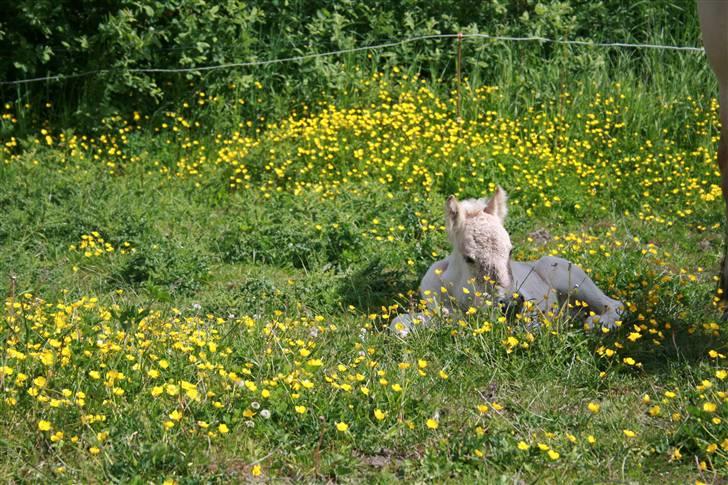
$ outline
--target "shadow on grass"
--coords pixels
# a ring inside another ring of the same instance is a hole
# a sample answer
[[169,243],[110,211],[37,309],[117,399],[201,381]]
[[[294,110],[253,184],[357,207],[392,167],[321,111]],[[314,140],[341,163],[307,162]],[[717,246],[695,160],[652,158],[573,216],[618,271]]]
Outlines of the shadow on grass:
[[648,373],[668,373],[678,365],[694,366],[704,362],[709,362],[713,359],[709,356],[709,351],[716,351],[722,354],[728,353],[728,338],[724,333],[714,335],[702,330],[697,330],[693,333],[689,333],[686,325],[666,335],[662,344],[648,351],[644,346],[630,354],[638,361],[642,362],[644,371]]
[[417,288],[418,282],[411,277],[404,270],[388,269],[378,257],[347,277],[342,279],[338,289],[338,293],[342,304],[346,306],[351,305],[362,311],[369,313],[381,310],[382,306],[388,306],[404,299],[400,295]]
[[[628,315],[616,339],[624,344],[630,345],[623,353],[642,363],[644,372],[653,374],[668,373],[681,365],[692,366],[711,361],[710,350],[728,355],[728,333],[725,327],[727,325],[718,309],[711,305],[712,294],[708,291],[694,291],[690,296],[690,303],[679,309],[663,300],[663,305],[657,304],[654,313],[640,319],[640,311]],[[633,344],[628,343],[628,335],[635,330],[635,326],[647,326],[647,330],[640,330],[642,336]],[[638,297],[634,303],[640,308],[646,308],[649,304]]]

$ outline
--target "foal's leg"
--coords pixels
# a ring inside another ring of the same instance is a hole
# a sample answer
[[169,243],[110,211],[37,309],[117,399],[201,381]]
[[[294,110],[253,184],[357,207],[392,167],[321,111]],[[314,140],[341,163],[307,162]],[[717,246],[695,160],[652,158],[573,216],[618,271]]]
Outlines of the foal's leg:
[[447,260],[440,260],[432,264],[423,278],[420,287],[420,294],[422,299],[426,302],[427,308],[433,315],[442,316],[446,316],[452,313],[453,309],[452,303],[450,299],[451,295],[442,292],[441,289],[445,284],[441,277],[448,268],[449,264]]
[[[719,87],[720,120],[722,126],[717,159],[721,175],[721,187],[728,215],[728,38],[725,34],[728,30],[728,2],[712,0],[698,0],[698,11],[704,46],[709,63],[717,78]],[[721,300],[724,305],[728,302],[728,224],[724,224],[726,229],[723,260],[721,267],[720,287],[722,291]]]
[[621,317],[624,307],[622,303],[605,295],[579,266],[565,259],[551,256],[547,256],[539,259],[534,265],[534,271],[551,287],[557,291],[560,295],[584,301],[596,315],[588,317],[586,324],[592,327],[597,321],[604,327],[613,328]]
[[449,302],[442,302],[440,288],[442,284],[440,277],[447,268],[448,264],[446,260],[441,260],[432,264],[424,276],[420,285],[420,294],[422,298],[426,302],[427,310],[424,312],[415,312],[398,315],[390,324],[390,330],[401,337],[405,337],[415,329],[417,325],[425,326],[429,323],[432,315],[445,315],[450,313],[450,307]]

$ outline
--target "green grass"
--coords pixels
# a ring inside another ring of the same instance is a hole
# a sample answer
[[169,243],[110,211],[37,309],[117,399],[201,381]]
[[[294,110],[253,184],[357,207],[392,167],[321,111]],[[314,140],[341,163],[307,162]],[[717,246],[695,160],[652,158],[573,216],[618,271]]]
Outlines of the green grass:
[[[687,98],[688,88],[659,71],[648,82],[631,72],[570,73],[567,88],[555,62],[531,80],[514,65],[505,68],[497,89],[467,89],[462,123],[455,120],[454,103],[439,86],[392,73],[376,77],[328,105],[311,106],[288,119],[239,126],[234,118],[195,127],[196,109],[184,108],[166,118],[166,126],[121,121],[85,140],[71,131],[23,137],[0,153],[0,289],[8,298],[0,328],[5,343],[0,411],[1,477],[13,481],[226,481],[251,479],[259,464],[262,479],[301,481],[506,481],[653,482],[657,480],[718,482],[726,474],[728,405],[726,383],[715,372],[725,368],[726,338],[714,300],[724,218],[714,159],[717,116],[705,93]],[[450,192],[462,197],[487,195],[498,182],[511,194],[508,224],[519,260],[557,253],[584,266],[607,293],[630,303],[631,312],[619,332],[600,336],[558,316],[536,332],[484,310],[477,315],[423,329],[403,341],[386,331],[389,319],[411,306],[419,280],[429,265],[449,251],[442,223],[442,205]],[[709,78],[697,60],[671,60],[672,72],[692,87]],[[115,250],[85,257],[81,237],[95,232]],[[590,401],[601,405],[597,414],[586,409]],[[185,381],[194,387],[167,393]],[[51,430],[39,430],[39,421],[49,421]]]

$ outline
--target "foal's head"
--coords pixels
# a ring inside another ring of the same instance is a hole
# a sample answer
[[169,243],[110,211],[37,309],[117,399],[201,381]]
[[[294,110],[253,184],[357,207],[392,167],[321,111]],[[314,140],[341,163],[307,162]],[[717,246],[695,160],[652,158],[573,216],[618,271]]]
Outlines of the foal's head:
[[499,187],[490,199],[468,199],[459,202],[453,195],[449,197],[445,206],[447,232],[454,249],[454,256],[462,259],[468,269],[476,287],[481,289],[495,297],[503,298],[513,282],[509,264],[512,245],[508,234],[503,225],[507,212],[507,196],[504,190]]

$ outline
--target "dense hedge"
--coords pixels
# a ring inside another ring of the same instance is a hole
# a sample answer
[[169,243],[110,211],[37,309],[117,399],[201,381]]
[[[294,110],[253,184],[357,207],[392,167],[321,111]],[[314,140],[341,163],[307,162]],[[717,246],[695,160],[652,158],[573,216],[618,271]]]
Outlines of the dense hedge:
[[[91,117],[157,105],[161,107],[190,94],[191,88],[215,93],[223,90],[252,88],[258,82],[272,91],[303,100],[322,88],[343,86],[356,69],[342,69],[342,65],[361,67],[360,71],[395,64],[410,66],[425,76],[449,74],[454,69],[452,42],[423,41],[372,54],[329,57],[257,68],[241,68],[182,74],[129,72],[134,68],[191,68],[209,65],[283,57],[340,49],[426,34],[464,31],[519,35],[530,34],[559,38],[632,41],[660,41],[696,44],[698,37],[694,0],[669,0],[627,3],[622,0],[499,0],[477,1],[430,0],[344,0],[330,1],[287,0],[221,1],[195,0],[17,0],[5,3],[0,21],[0,80],[6,81],[60,74],[70,75],[99,70],[104,72],[74,78],[29,84],[0,86],[1,100],[21,99],[35,105],[50,99],[68,114]],[[498,67],[474,54],[488,45],[481,42],[479,47],[472,43],[466,59],[485,76]],[[518,55],[536,58],[552,56],[553,46],[536,46]]]

